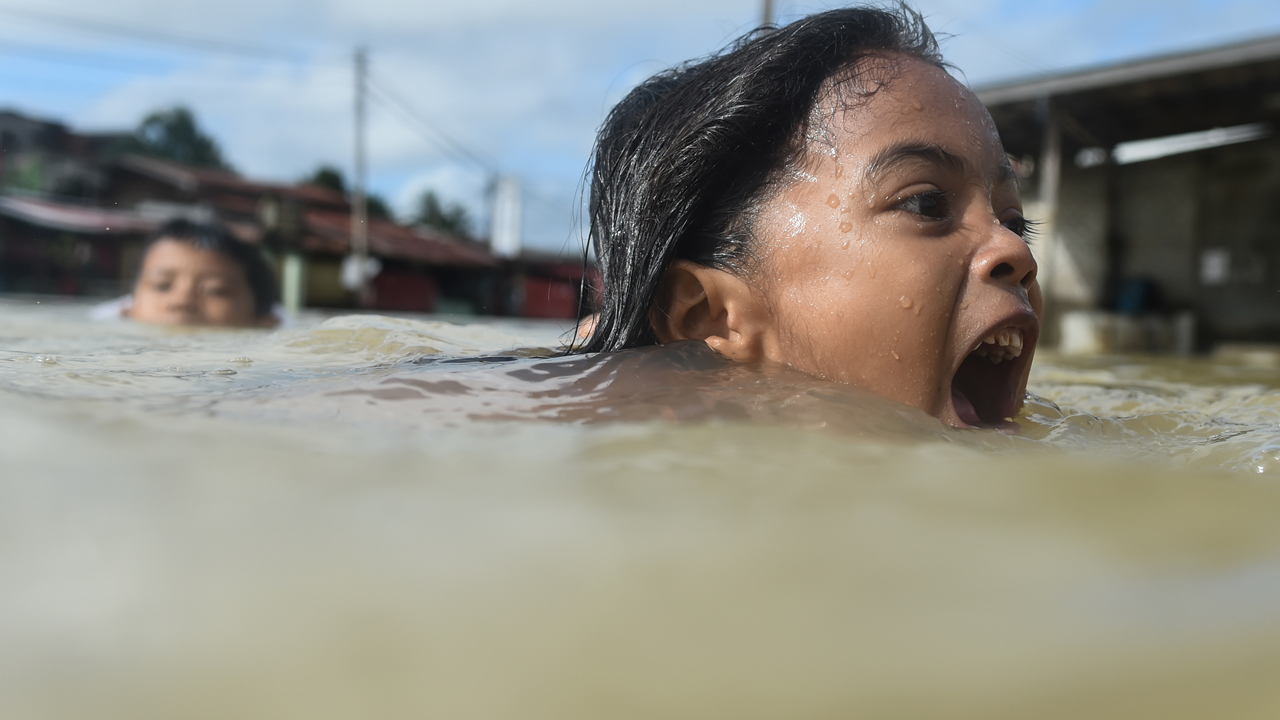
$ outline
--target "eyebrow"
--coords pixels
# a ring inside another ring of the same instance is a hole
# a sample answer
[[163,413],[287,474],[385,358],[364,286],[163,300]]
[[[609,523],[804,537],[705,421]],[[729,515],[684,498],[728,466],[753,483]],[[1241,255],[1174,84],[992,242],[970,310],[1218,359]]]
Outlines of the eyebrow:
[[968,166],[964,159],[935,144],[909,142],[887,147],[877,154],[866,167],[865,174],[866,180],[872,184],[879,184],[888,173],[906,164],[913,162],[923,162],[953,172],[963,173]]
[[[969,163],[963,158],[935,144],[927,143],[907,142],[886,148],[876,155],[866,167],[865,176],[868,183],[875,185],[880,183],[888,173],[908,163],[915,162],[924,162],[947,171],[962,174],[969,170]],[[997,183],[1016,182],[1016,175],[1010,163],[1006,157],[997,169],[995,179]]]

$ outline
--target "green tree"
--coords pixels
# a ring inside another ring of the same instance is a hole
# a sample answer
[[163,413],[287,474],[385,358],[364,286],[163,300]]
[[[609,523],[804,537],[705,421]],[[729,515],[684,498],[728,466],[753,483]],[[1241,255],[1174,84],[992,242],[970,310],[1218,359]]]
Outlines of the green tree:
[[458,235],[470,235],[472,222],[467,209],[459,203],[443,203],[433,190],[427,190],[419,199],[414,222],[446,232]]
[[[340,169],[330,165],[321,165],[313,174],[302,181],[306,184],[327,188],[343,194],[347,193],[345,177]],[[369,217],[386,220],[394,220],[393,216],[387,203],[382,197],[376,194],[366,194],[366,207]]]
[[366,206],[369,217],[387,220],[394,220],[392,213],[388,204],[382,197],[376,194],[366,194]]
[[191,111],[185,107],[178,106],[171,109],[153,112],[144,118],[135,132],[128,148],[136,152],[193,166],[223,169],[229,169],[216,142],[199,127]]
[[331,165],[321,165],[312,175],[304,180],[304,184],[308,184],[333,190],[337,192],[345,194],[347,190],[344,176],[341,170]]

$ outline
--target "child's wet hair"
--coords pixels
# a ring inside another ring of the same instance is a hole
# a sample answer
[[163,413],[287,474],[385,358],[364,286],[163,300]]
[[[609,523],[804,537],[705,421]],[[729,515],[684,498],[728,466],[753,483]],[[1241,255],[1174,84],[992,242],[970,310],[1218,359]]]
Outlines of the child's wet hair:
[[247,283],[253,295],[255,316],[260,318],[270,315],[278,297],[277,286],[273,272],[258,248],[236,238],[224,224],[210,222],[195,222],[184,219],[175,219],[165,223],[147,238],[140,256],[140,263],[144,262],[149,251],[156,243],[167,240],[185,243],[199,249],[217,253],[232,260],[242,268]]
[[[649,313],[665,270],[676,258],[742,275],[752,265],[752,214],[782,170],[803,159],[807,124],[827,82],[844,71],[854,81],[861,61],[874,55],[901,54],[944,67],[936,40],[918,13],[900,4],[890,9],[862,7],[821,12],[780,28],[754,31],[721,53],[659,74],[639,85],[611,111],[596,139],[590,189],[590,236],[602,278],[603,296],[591,335],[570,352],[611,351],[657,343]],[[883,84],[885,77],[852,87]]]

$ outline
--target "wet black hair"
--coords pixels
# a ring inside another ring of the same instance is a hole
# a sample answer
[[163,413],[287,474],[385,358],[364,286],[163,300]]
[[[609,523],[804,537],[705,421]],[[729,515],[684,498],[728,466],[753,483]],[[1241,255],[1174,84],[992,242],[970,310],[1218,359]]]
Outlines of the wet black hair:
[[875,55],[902,54],[945,68],[937,42],[920,14],[901,3],[888,8],[856,7],[817,13],[780,28],[765,28],[746,35],[720,53],[659,73],[632,90],[610,113],[597,136],[590,175],[589,234],[603,283],[603,294],[590,337],[568,348],[569,353],[611,351],[658,343],[649,315],[666,267],[677,258],[743,275],[752,263],[751,213],[783,170],[803,157],[807,122],[828,80],[842,73],[854,80],[862,60]]
[[214,222],[196,222],[185,219],[174,219],[165,223],[151,234],[144,244],[140,257],[139,270],[151,248],[158,242],[168,240],[186,243],[200,249],[218,253],[234,261],[243,269],[247,283],[253,295],[255,315],[260,318],[270,315],[278,297],[274,273],[257,247],[239,240],[223,224]]

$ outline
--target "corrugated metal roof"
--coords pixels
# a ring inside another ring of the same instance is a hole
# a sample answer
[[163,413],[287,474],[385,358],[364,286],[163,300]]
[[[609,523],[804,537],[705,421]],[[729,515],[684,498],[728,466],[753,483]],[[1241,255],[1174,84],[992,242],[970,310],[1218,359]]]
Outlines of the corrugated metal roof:
[[6,195],[0,197],[0,213],[39,227],[84,234],[115,235],[147,233],[158,227],[160,223],[154,218],[144,216],[134,211],[116,210],[77,205],[48,200]]
[[1207,49],[1160,56],[1093,68],[1020,80],[975,88],[974,92],[984,104],[989,105],[1023,101],[1114,86],[1179,75],[1280,59],[1280,35]]

